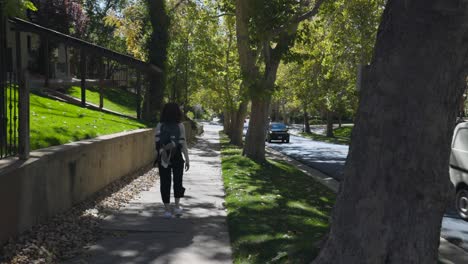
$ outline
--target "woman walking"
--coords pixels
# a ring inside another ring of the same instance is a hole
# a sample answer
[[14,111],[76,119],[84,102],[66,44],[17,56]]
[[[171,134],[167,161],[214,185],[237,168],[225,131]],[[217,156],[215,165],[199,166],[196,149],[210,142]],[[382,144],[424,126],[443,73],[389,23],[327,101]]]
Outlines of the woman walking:
[[[184,197],[185,189],[183,186],[183,172],[185,163],[185,169],[187,172],[190,166],[184,126],[181,122],[182,114],[179,106],[175,103],[169,103],[164,106],[159,123],[156,128],[156,141],[157,159],[160,177],[160,190],[165,209],[164,218],[172,218],[173,215],[180,216],[183,210],[180,204],[180,198]],[[175,202],[175,207],[171,211],[170,200],[170,193],[172,178],[174,182],[173,186]]]

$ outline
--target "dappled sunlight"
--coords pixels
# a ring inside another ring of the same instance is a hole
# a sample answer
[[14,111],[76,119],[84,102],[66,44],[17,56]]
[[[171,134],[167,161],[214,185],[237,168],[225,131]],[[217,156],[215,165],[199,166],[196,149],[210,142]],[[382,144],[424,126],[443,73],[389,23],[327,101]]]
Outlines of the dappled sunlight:
[[329,217],[334,201],[334,195],[327,189],[306,176],[288,163],[276,160],[269,160],[264,164],[257,163],[241,155],[241,150],[229,145],[226,139],[222,138],[223,174],[227,196],[228,219],[234,254],[241,264],[242,260],[250,263],[285,262],[293,260],[298,263],[308,263],[317,255],[318,249],[317,242],[321,240],[328,230]]

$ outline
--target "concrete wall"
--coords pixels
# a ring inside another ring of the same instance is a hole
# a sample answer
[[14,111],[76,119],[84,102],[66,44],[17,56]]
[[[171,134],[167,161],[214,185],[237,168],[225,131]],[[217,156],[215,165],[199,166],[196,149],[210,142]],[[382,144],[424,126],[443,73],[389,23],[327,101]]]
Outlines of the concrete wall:
[[146,129],[106,136],[95,139],[77,142],[65,145],[53,147],[32,152],[29,161],[19,161],[15,159],[0,160],[0,244],[5,243],[7,239],[27,230],[34,225],[43,222],[58,213],[65,211],[75,204],[84,200],[114,181],[122,177],[136,172],[140,169],[152,164],[155,152],[154,147],[154,130]]

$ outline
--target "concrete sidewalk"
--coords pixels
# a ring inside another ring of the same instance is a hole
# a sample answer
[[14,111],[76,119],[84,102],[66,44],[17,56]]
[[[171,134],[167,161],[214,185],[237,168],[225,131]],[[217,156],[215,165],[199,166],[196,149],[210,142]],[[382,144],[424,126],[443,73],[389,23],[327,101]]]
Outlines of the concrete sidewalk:
[[[293,159],[271,148],[267,148],[267,155],[271,158],[279,159],[287,162],[293,165],[303,172],[307,175],[311,177],[315,180],[321,183],[336,193],[339,188],[339,182],[325,174],[300,162]],[[456,246],[445,239],[441,237],[440,239],[439,254],[439,259],[440,263],[447,264],[455,264],[468,263],[468,252],[467,252],[461,248]]]
[[159,182],[149,191],[141,193],[139,198],[134,200],[124,208],[107,217],[102,226],[106,234],[104,238],[86,252],[83,257],[74,260],[68,263],[204,263],[232,263],[232,254],[226,220],[226,212],[224,206],[224,190],[221,172],[219,134],[217,128],[209,125],[205,127],[205,132],[196,145],[190,149],[191,168],[184,176],[184,185],[186,189],[186,197],[180,201],[184,209],[184,215],[180,218],[166,219],[162,218],[163,207],[159,189]]

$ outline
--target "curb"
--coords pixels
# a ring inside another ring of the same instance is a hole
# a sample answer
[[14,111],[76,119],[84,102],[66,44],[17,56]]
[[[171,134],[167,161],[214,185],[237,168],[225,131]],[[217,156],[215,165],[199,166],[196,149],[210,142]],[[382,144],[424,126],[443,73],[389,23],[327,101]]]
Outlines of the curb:
[[283,160],[293,165],[308,176],[312,178],[331,190],[336,193],[338,192],[339,188],[339,184],[336,180],[320,171],[306,165],[300,162],[285,155],[280,152],[268,147],[266,147],[267,156],[272,157]]

